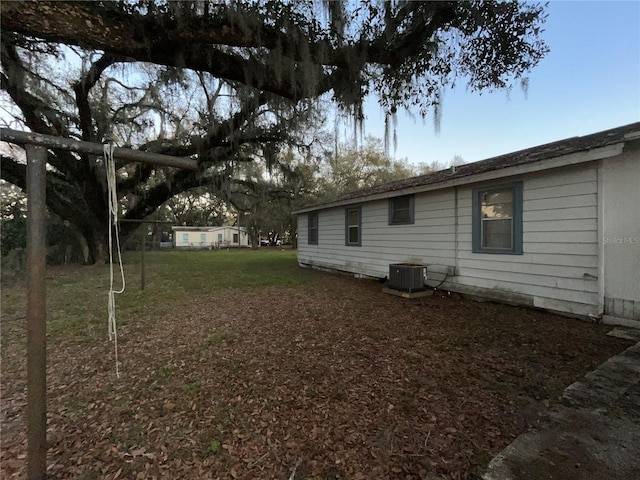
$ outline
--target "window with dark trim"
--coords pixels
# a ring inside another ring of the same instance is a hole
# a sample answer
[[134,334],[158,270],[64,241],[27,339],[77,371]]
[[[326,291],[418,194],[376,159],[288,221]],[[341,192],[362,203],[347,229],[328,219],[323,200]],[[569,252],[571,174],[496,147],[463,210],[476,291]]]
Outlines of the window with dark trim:
[[395,225],[414,224],[414,195],[406,195],[389,199],[389,225]]
[[348,246],[361,246],[361,207],[356,207],[354,208],[347,208],[345,211],[345,244]]
[[318,212],[313,212],[308,214],[308,244],[314,245],[318,245]]
[[522,182],[513,183],[473,189],[472,206],[472,249],[474,253],[523,254],[522,213],[523,206],[522,187]]

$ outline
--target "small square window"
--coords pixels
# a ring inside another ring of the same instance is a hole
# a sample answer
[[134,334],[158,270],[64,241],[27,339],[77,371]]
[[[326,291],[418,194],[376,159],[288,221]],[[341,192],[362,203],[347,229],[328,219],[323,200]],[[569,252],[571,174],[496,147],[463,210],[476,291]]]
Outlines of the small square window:
[[522,242],[522,181],[513,184],[484,188],[473,189],[472,234],[472,251],[476,253],[522,254],[523,247]]
[[345,210],[345,244],[348,246],[361,246],[361,207],[357,207],[355,208],[350,208]]
[[401,197],[389,198],[389,225],[393,225],[414,224],[414,195],[406,195]]
[[318,220],[319,216],[317,212],[313,212],[308,214],[308,244],[314,245],[318,245]]

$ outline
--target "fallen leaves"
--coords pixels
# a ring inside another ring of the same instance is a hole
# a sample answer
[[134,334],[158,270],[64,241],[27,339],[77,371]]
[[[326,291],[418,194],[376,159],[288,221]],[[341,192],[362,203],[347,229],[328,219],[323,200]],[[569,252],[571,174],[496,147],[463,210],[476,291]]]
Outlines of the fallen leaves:
[[[319,272],[316,281],[302,288],[266,288],[188,296],[172,306],[175,315],[156,315],[153,303],[163,301],[149,293],[149,308],[121,321],[122,379],[115,379],[111,345],[96,336],[53,336],[49,339],[48,474],[57,478],[208,478],[225,479],[278,478],[389,478],[418,479],[469,478],[525,427],[519,412],[538,397],[552,407],[560,390],[586,371],[625,346],[605,335],[602,327],[528,310],[436,296],[411,301],[381,294],[379,284]],[[21,478],[25,471],[25,371],[23,311],[2,319],[2,478]]]

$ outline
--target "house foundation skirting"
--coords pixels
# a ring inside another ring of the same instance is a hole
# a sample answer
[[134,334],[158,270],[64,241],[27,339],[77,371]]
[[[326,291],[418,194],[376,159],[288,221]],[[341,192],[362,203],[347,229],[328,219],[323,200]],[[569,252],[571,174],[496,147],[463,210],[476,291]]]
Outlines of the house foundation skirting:
[[640,322],[640,301],[631,300],[615,298],[605,297],[604,313],[609,316],[621,318]]

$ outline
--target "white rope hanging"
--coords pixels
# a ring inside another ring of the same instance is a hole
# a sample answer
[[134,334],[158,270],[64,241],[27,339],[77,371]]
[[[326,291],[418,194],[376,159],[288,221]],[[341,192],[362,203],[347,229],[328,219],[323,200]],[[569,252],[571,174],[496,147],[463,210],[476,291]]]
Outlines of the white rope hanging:
[[[108,302],[108,330],[109,340],[114,342],[115,358],[116,375],[119,379],[119,370],[116,317],[115,312],[115,294],[122,294],[125,290],[125,279],[123,269],[119,236],[118,219],[118,201],[116,187],[116,183],[115,162],[113,156],[114,146],[106,143],[103,147],[108,190],[109,218],[109,227],[108,240],[109,246],[110,284]],[[120,270],[122,286],[120,290],[114,290],[113,246],[112,233],[115,232],[116,245],[118,256],[118,262]]]

